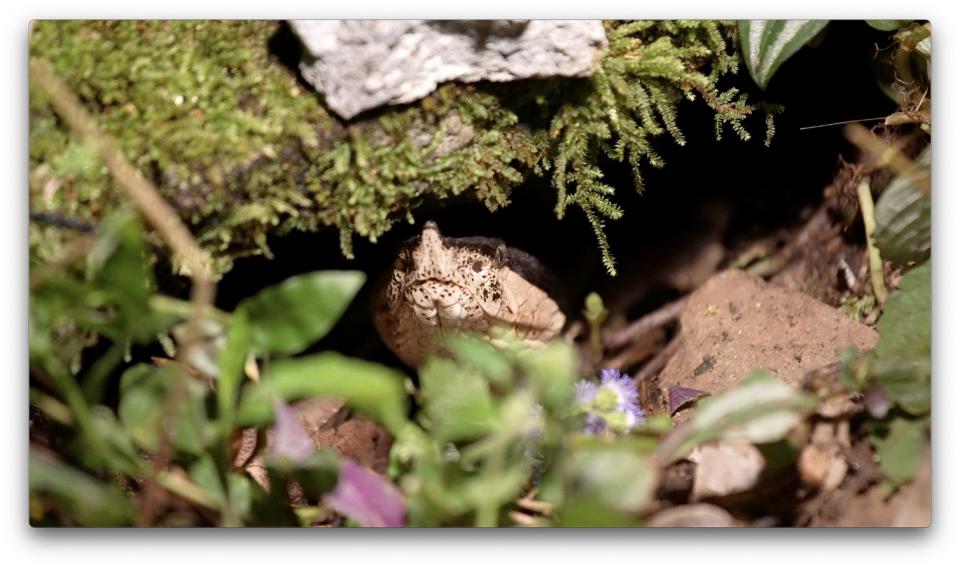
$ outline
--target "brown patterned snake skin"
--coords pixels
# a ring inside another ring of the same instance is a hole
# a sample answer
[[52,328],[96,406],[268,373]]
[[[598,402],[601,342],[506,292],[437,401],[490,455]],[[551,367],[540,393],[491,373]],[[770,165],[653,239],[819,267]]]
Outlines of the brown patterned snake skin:
[[556,299],[555,282],[545,268],[533,257],[498,240],[480,237],[453,238],[442,236],[436,224],[429,220],[420,235],[402,245],[393,264],[374,293],[372,314],[378,333],[391,350],[407,365],[418,367],[444,333],[469,331],[485,333],[498,323],[513,328],[526,343],[542,343],[557,336],[566,321]]

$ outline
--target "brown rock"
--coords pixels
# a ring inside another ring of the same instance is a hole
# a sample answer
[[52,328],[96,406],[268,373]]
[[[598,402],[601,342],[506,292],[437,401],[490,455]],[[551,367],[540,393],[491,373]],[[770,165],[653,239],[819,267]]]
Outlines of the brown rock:
[[818,444],[809,444],[802,449],[797,461],[797,467],[799,475],[804,484],[825,491],[835,490],[843,480],[848,470],[848,466],[836,446],[826,446]]
[[877,334],[873,329],[857,322],[835,309],[803,293],[778,287],[740,270],[727,270],[714,276],[690,296],[681,315],[680,348],[661,373],[660,384],[664,392],[671,386],[689,387],[716,393],[730,388],[754,369],[763,368],[775,374],[784,382],[798,388],[806,372],[837,360],[841,351],[849,345],[863,351],[876,345]]
[[674,507],[661,511],[650,517],[647,523],[648,527],[735,527],[740,525],[726,510],[716,506],[702,503]]
[[749,490],[756,484],[766,465],[763,454],[752,444],[745,441],[733,441],[705,444],[696,449],[689,459],[697,463],[691,498],[695,501],[713,497],[720,497]]

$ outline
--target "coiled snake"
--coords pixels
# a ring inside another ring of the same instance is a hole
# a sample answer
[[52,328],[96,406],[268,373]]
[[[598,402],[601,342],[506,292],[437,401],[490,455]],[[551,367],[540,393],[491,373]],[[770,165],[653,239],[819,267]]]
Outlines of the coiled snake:
[[401,246],[392,265],[374,292],[372,309],[374,324],[383,341],[406,364],[417,367],[445,333],[468,331],[486,333],[498,323],[514,329],[521,339],[530,343],[545,342],[557,336],[565,324],[565,317],[558,303],[556,280],[539,261],[525,252],[507,246],[500,240],[481,237],[443,237],[434,221],[427,221],[420,235]]

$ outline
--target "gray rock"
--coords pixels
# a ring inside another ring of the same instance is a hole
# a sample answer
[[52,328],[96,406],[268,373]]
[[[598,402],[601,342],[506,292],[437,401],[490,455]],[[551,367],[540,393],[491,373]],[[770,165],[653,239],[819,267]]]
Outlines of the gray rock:
[[407,103],[427,95],[443,82],[454,80],[469,82],[485,80],[498,82],[537,77],[564,76],[588,76],[594,71],[607,44],[605,32],[601,21],[532,20],[436,21],[410,20],[297,20],[289,22],[305,47],[300,67],[303,77],[325,96],[328,107],[346,120],[363,111],[383,105]]

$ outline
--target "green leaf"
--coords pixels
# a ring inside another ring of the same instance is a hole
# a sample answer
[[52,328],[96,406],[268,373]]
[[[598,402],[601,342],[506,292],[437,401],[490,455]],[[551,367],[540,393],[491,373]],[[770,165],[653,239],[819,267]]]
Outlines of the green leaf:
[[875,216],[877,226],[876,239],[883,259],[892,261],[896,266],[903,266],[910,262],[922,262],[930,257],[931,243],[931,199],[919,186],[918,180],[925,177],[929,180],[931,159],[931,149],[929,145],[914,161],[917,169],[914,173],[897,175],[890,183],[881,195],[876,205]]
[[131,501],[115,484],[101,482],[82,472],[31,450],[29,456],[29,464],[28,475],[31,498],[46,495],[53,496],[60,511],[80,526],[93,527],[108,527],[128,525],[132,523],[135,511]]
[[349,358],[333,352],[326,352],[301,358],[280,360],[270,365],[258,386],[246,388],[239,406],[238,422],[243,426],[256,426],[271,423],[274,399],[279,398],[286,401],[312,396],[342,397],[349,405],[381,423],[393,434],[397,434],[407,422],[407,395],[403,386],[404,374],[382,365],[361,360]]
[[96,291],[88,297],[104,306],[116,305],[117,315],[113,317],[98,317],[94,319],[96,329],[116,341],[124,340],[127,335],[132,335],[139,341],[152,340],[158,328],[153,321],[157,318],[149,307],[149,299],[153,291],[152,273],[147,264],[144,236],[142,226],[137,216],[131,212],[126,211],[107,218],[102,224],[101,230],[87,258],[87,268],[91,289]]
[[440,441],[460,441],[474,439],[490,432],[498,424],[498,414],[491,395],[488,382],[474,369],[458,366],[453,360],[431,356],[420,370],[422,402],[425,412],[429,418],[431,434]]
[[217,509],[222,509],[226,503],[226,494],[217,469],[215,462],[210,454],[205,454],[190,466],[188,474],[195,485],[202,489],[205,494],[206,498],[215,503]]
[[[154,451],[159,448],[169,389],[177,378],[175,366],[158,367],[145,364],[138,364],[125,371],[120,380],[120,401],[118,411],[121,422],[136,444],[147,451]],[[173,436],[173,444],[176,448],[192,454],[202,454],[207,443],[207,424],[204,403],[207,387],[193,379],[184,379],[185,389],[179,406]]]
[[900,484],[911,480],[916,473],[927,445],[926,419],[893,418],[888,427],[873,427],[884,429],[872,431],[870,435],[870,440],[879,459],[880,465],[887,477],[895,484]]
[[827,24],[828,20],[740,20],[738,24],[742,51],[749,71],[756,84],[765,89],[774,74],[782,64],[822,30]]
[[452,334],[447,337],[445,341],[446,348],[452,353],[461,364],[474,368],[480,372],[491,381],[499,385],[507,385],[512,375],[512,367],[506,356],[495,348],[487,341],[479,337],[462,334]]
[[907,412],[913,415],[923,415],[929,413],[931,409],[931,368],[928,360],[918,359],[891,359],[875,361],[872,370],[874,378],[889,400],[898,405]]
[[914,415],[930,411],[931,341],[931,266],[929,261],[903,275],[899,289],[891,293],[886,303],[884,313],[876,327],[880,337],[875,351],[876,361],[873,370],[874,376],[889,398]]
[[867,19],[866,23],[875,29],[882,31],[894,31],[911,22],[911,20],[871,20]]
[[104,454],[109,460],[105,463],[112,469],[131,476],[146,473],[149,469],[149,464],[139,456],[130,433],[122,427],[115,414],[107,407],[98,405],[91,408],[91,414],[93,427],[96,432],[111,449]]
[[775,375],[765,370],[755,370],[733,388],[700,401],[689,421],[670,434],[670,444],[665,439],[664,444],[676,446],[671,452],[670,460],[683,455],[696,446],[705,442],[715,440],[745,440],[755,443],[770,443],[781,439],[816,406],[816,399],[810,395],[794,389],[778,380]]
[[219,363],[217,395],[219,424],[220,434],[225,435],[229,433],[235,421],[239,391],[244,379],[244,366],[250,347],[252,339],[252,333],[246,311],[240,310],[232,317],[225,345],[219,356]]
[[229,473],[227,477],[227,486],[229,515],[234,524],[238,526],[242,525],[251,512],[254,490],[259,488],[255,484],[253,479],[245,474],[233,473]]
[[931,267],[929,262],[914,269],[903,276],[899,288],[891,294],[885,306],[884,314],[877,325],[877,330],[880,335],[876,350],[877,356],[883,360],[896,357],[909,359],[922,358],[929,359],[930,353],[931,325]]
[[269,353],[296,354],[324,336],[338,320],[365,281],[365,274],[357,271],[321,271],[291,277],[278,285],[266,289],[240,303],[237,311],[247,311],[252,329],[252,340],[254,348],[258,353]]
[[552,411],[561,411],[569,407],[574,394],[574,384],[576,380],[577,354],[573,346],[563,340],[556,340],[544,346],[533,348],[527,348],[521,351],[518,360],[526,376],[539,392],[539,397],[545,408]]

